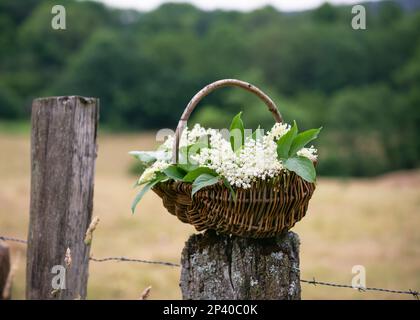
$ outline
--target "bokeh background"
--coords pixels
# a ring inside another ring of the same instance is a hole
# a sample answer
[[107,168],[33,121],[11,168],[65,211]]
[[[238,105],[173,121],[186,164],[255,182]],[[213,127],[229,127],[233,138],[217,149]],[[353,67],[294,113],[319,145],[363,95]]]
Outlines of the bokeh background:
[[[352,265],[365,265],[367,274],[367,285],[401,289],[420,289],[420,32],[420,2],[413,0],[363,2],[367,12],[367,30],[351,29],[351,5],[322,4],[318,7],[301,11],[282,11],[270,5],[250,11],[228,10],[204,10],[187,3],[165,3],[152,10],[140,11],[106,6],[100,2],[66,0],[62,4],[66,9],[66,30],[53,30],[51,8],[57,1],[24,0],[0,0],[0,234],[25,238],[27,233],[30,173],[30,105],[35,97],[57,95],[79,95],[99,97],[101,101],[100,129],[95,188],[94,214],[102,218],[93,242],[92,253],[95,257],[118,255],[177,262],[184,243],[194,230],[168,214],[154,194],[148,194],[133,217],[129,208],[136,191],[132,189],[138,168],[127,152],[133,150],[148,150],[156,146],[155,133],[160,128],[174,128],[185,106],[194,93],[208,83],[223,78],[237,78],[253,83],[270,94],[288,123],[296,119],[302,129],[324,126],[317,146],[320,151],[318,186],[306,217],[293,229],[301,236],[302,278],[350,283]],[[180,298],[178,284],[179,272],[176,268],[118,263],[92,263],[90,267],[89,298],[137,299],[145,287],[152,285],[151,299]],[[242,109],[246,126],[269,128],[274,122],[262,103],[248,93],[235,89],[223,89],[207,97],[193,115],[192,122],[214,127],[227,127],[233,115]],[[303,286],[303,298],[363,299],[404,297],[380,293],[361,293],[353,290]],[[25,246],[11,244],[15,274],[13,298],[24,298]]]

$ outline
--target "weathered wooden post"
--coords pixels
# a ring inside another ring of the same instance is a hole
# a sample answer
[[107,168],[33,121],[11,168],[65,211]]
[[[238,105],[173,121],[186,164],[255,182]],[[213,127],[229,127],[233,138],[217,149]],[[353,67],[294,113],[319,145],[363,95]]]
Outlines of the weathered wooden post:
[[99,99],[75,96],[34,99],[32,107],[31,166],[31,184],[30,221],[28,237],[26,299],[74,299],[86,297],[90,246],[84,245],[84,236],[91,220],[93,204],[94,170],[97,148],[96,139],[99,111]]
[[210,230],[203,234],[192,235],[187,242],[183,251],[181,261],[182,266],[180,286],[182,291],[183,299],[266,299],[295,300],[300,299],[301,290],[300,285],[299,260],[299,239],[296,233],[290,232],[284,233],[276,238],[260,239],[252,239],[223,235],[217,235]]
[[10,253],[9,248],[6,243],[1,240],[0,241],[0,300],[6,299],[10,298],[7,287],[10,271],[11,270],[10,263]]

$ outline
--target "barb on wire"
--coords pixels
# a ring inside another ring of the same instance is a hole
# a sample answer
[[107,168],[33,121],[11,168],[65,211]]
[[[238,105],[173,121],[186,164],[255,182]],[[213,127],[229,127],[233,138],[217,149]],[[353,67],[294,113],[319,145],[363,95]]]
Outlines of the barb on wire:
[[315,279],[315,277],[313,277],[312,281],[308,282],[311,284],[315,286],[317,285],[317,283]]
[[410,289],[409,290],[409,291],[413,296],[416,300],[419,300],[419,293],[418,291],[414,291]]
[[[415,290],[409,289],[408,291],[400,290],[394,290],[381,288],[369,287],[353,287],[352,285],[340,284],[328,282],[318,281],[313,276],[313,280],[309,280],[301,279],[300,282],[310,284],[315,286],[319,285],[340,288],[347,288],[356,289],[360,291],[358,292],[374,291],[390,293],[410,295],[419,300],[420,292]],[[125,262],[130,262],[162,265],[174,267],[179,267],[182,265],[176,263],[159,261],[153,261],[138,259],[123,257],[115,257],[95,258],[91,256],[89,260],[96,262],[116,261]],[[0,240],[16,242],[20,243],[27,244],[28,241],[12,237],[0,236]],[[294,266],[287,266],[283,265],[283,267],[291,268],[293,271],[300,272],[300,269]]]

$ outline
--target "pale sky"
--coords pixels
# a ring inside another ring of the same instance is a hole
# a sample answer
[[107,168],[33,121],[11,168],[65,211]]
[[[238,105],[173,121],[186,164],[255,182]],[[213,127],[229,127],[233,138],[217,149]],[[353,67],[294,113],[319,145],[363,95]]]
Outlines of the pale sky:
[[[268,5],[270,5],[282,11],[295,11],[314,8],[325,2],[324,0],[174,0],[170,1],[160,0],[95,0],[113,7],[135,9],[143,11],[153,10],[161,4],[166,2],[191,3],[200,8],[205,10],[222,9],[227,9],[247,11],[262,7]],[[348,0],[329,0],[328,2],[335,4],[354,4],[359,3],[362,1]]]

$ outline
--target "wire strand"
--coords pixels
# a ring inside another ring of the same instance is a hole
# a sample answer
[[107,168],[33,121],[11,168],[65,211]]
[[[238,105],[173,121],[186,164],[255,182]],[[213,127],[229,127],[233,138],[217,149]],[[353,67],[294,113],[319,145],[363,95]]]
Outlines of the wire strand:
[[175,267],[180,267],[180,264],[172,263],[173,262],[154,261],[138,259],[123,257],[112,257],[98,258],[90,257],[90,261],[101,262],[113,261],[128,262],[132,262],[148,264],[155,264],[168,266]]
[[[362,292],[371,291],[384,292],[388,293],[410,295],[419,301],[419,291],[415,290],[394,290],[382,288],[370,287],[355,287],[351,285],[341,284],[329,282],[319,281],[318,282],[314,277],[313,280],[300,279],[300,282],[314,285],[314,286],[318,285],[339,288],[345,288],[356,289]],[[129,262],[160,265],[175,267],[180,267],[181,265],[176,263],[160,261],[155,261],[139,259],[124,257],[125,256],[117,257],[113,257],[95,258],[91,256],[89,259],[95,262],[106,262],[110,261],[125,262]],[[0,240],[19,243],[23,244],[27,244],[27,241],[25,240],[13,237],[0,236]],[[300,273],[301,271],[300,269],[294,266],[288,266],[282,265],[282,267],[289,268],[294,271]]]
[[300,282],[311,284],[316,286],[317,285],[327,286],[341,288],[347,288],[356,289],[360,291],[360,292],[371,291],[375,291],[391,293],[398,294],[404,294],[411,295],[418,300],[419,298],[419,293],[420,292],[411,290],[411,289],[407,291],[399,290],[394,290],[381,288],[369,287],[355,287],[351,285],[340,284],[328,282],[320,281],[316,281],[315,278],[312,280],[307,280],[301,279]]
[[11,237],[1,236],[0,235],[0,240],[12,242],[22,243],[23,244],[27,244],[27,241],[25,240],[20,239]]

